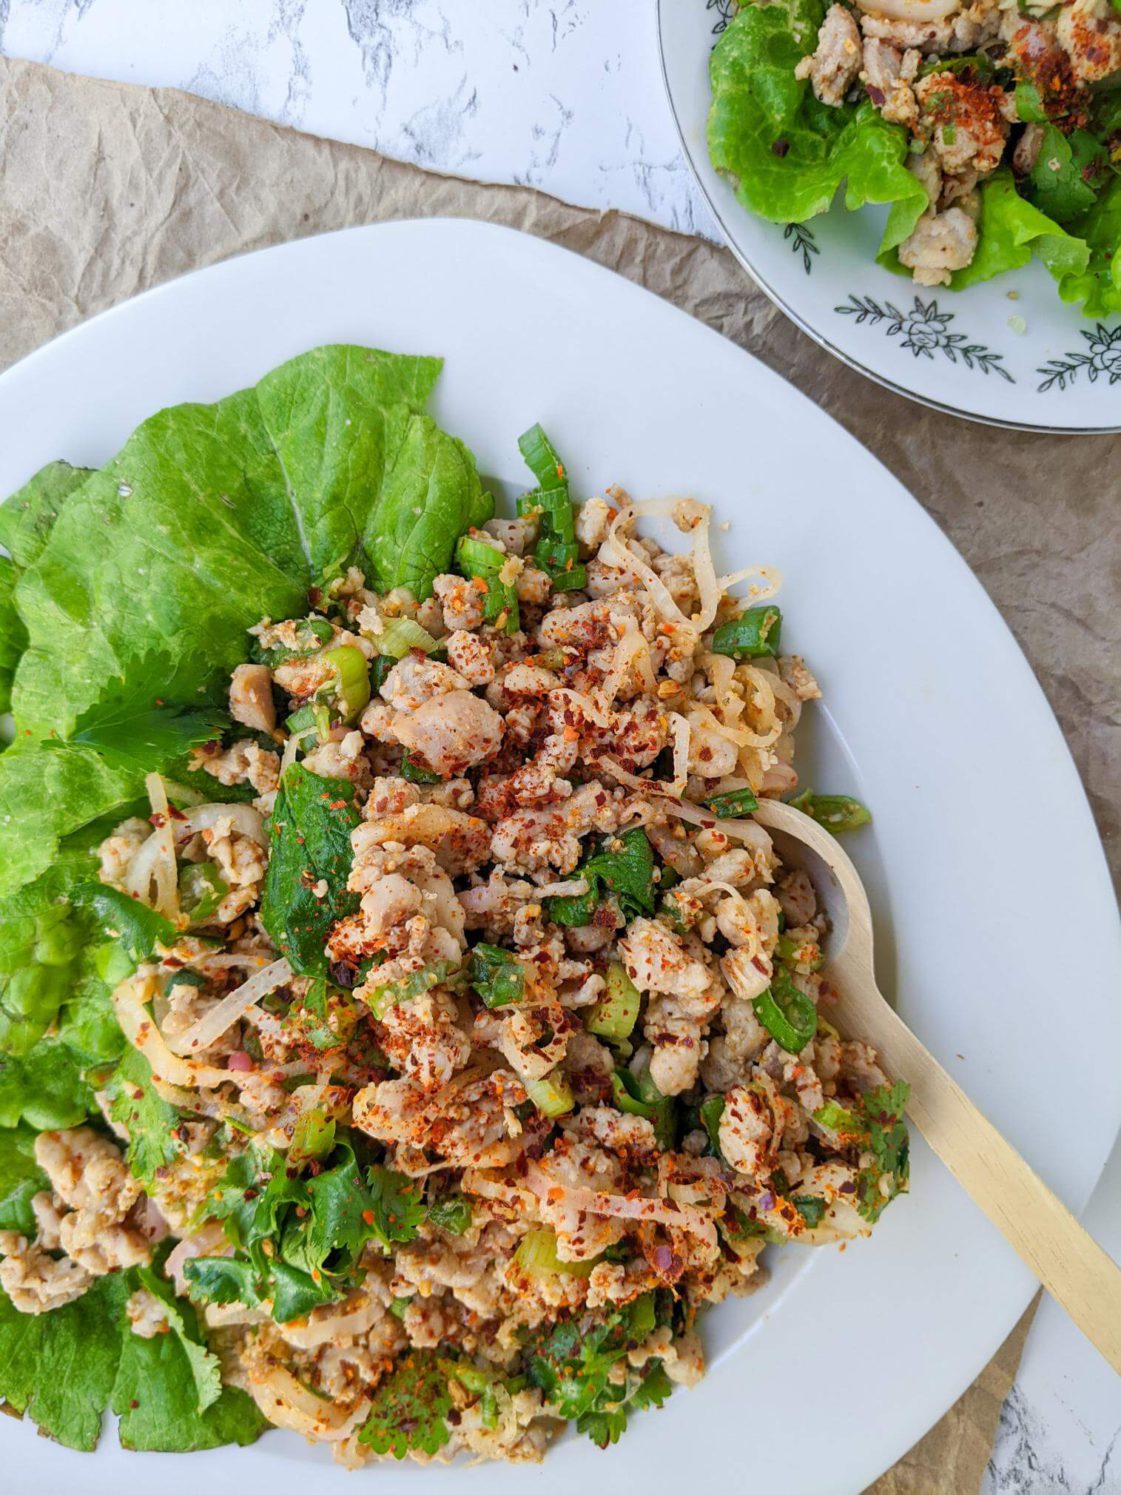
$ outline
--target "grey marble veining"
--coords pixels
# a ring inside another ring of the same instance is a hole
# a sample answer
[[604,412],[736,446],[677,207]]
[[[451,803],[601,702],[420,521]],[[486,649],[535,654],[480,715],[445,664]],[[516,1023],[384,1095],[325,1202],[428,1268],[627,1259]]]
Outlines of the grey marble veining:
[[[651,0],[231,0],[0,0],[0,50],[74,71],[139,83],[175,86],[307,131],[375,148],[426,167],[481,179],[529,184],[583,206],[624,209],[683,232],[717,235],[678,149],[661,81]],[[1033,1328],[1016,1386],[1006,1403],[983,1495],[1121,1495],[1121,1385],[1054,1306],[1045,1302]],[[1106,1246],[1121,1250],[1121,1153],[1116,1151],[1093,1207],[1089,1223]]]

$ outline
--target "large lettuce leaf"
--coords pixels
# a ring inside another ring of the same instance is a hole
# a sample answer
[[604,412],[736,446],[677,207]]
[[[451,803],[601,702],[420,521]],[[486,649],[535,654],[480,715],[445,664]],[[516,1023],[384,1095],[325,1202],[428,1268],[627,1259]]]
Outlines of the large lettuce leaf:
[[[153,657],[178,661],[181,698],[227,672],[245,656],[245,629],[263,615],[281,617],[303,609],[307,590],[352,561],[370,568],[377,585],[392,585],[407,575],[415,590],[426,592],[462,530],[491,512],[469,454],[422,411],[440,363],[347,346],[315,349],[272,372],[259,385],[208,406],[184,405],[160,412],[139,426],[117,457],[68,496],[40,553],[18,582],[15,599],[29,636],[12,691],[17,725],[34,738],[71,735],[78,717],[136,674],[139,663]],[[436,520],[401,526],[401,504],[427,503]]]
[[1068,271],[1059,277],[1059,294],[1064,301],[1081,305],[1086,316],[1102,317],[1121,312],[1121,178],[1114,178],[1092,208],[1072,225],[1072,233],[1076,233],[1087,246],[1087,260],[1082,266]]
[[765,5],[747,5],[732,20],[712,52],[710,67],[712,100],[708,123],[708,145],[713,166],[732,177],[739,200],[751,211],[773,222],[801,221],[827,210],[843,183],[846,208],[856,209],[867,203],[907,204],[896,224],[901,238],[908,216],[911,226],[927,205],[924,188],[906,168],[907,138],[904,128],[884,121],[869,102],[831,107],[819,103],[807,81],[794,78],[796,63],[812,49],[825,11],[824,0],[777,0]]
[[970,265],[954,273],[952,287],[958,289],[987,280],[1004,271],[1026,265],[1035,254],[1057,279],[1084,270],[1088,256],[1086,244],[1018,194],[1011,172],[1003,167],[985,182],[981,190],[981,212],[977,250]]

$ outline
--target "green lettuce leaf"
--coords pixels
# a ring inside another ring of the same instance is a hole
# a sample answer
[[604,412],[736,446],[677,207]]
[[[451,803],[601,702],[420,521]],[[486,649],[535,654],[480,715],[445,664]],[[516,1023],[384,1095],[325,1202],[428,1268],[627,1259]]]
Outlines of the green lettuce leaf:
[[982,185],[978,246],[972,264],[953,274],[952,287],[958,289],[987,280],[1009,269],[1018,268],[1028,263],[1034,253],[1057,279],[1085,268],[1089,253],[1086,244],[1018,194],[1010,171],[1003,167]]
[[422,412],[439,362],[350,347],[325,347],[291,360],[252,388],[210,405],[184,405],[162,411],[140,425],[115,459],[68,496],[40,553],[19,582],[16,601],[30,637],[12,692],[19,727],[35,736],[70,736],[83,712],[117,690],[116,681],[132,679],[140,662],[158,657],[179,661],[178,697],[164,696],[172,704],[194,704],[194,690],[224,676],[245,657],[245,630],[262,616],[285,617],[304,610],[307,590],[350,561],[372,564],[378,584],[411,584],[424,593],[463,528],[490,513],[469,453]]
[[1087,247],[1087,258],[1083,264],[1058,274],[1060,296],[1064,302],[1081,303],[1085,316],[1104,317],[1121,311],[1121,178],[1114,177],[1100,195],[1094,206],[1071,226],[1071,230]]
[[55,461],[43,468],[0,507],[0,542],[9,552],[15,564],[21,571],[35,562],[47,540],[61,510],[70,497],[92,473],[91,469],[78,468],[62,461]]
[[12,1129],[0,1129],[0,1230],[16,1230],[33,1238],[38,1230],[31,1208],[31,1199],[39,1192],[49,1187],[49,1180],[36,1163],[34,1153],[35,1132],[29,1127],[22,1126]]
[[0,756],[0,899],[32,882],[55,862],[61,841],[101,817],[126,810],[136,798],[136,774],[106,765],[93,747],[84,744],[24,745],[20,740]]
[[42,1039],[26,1057],[0,1057],[0,1127],[17,1127],[22,1120],[35,1130],[65,1129],[79,1124],[95,1111],[93,1092],[82,1076],[82,1064],[66,1044],[54,1039]]
[[115,1273],[96,1279],[83,1296],[44,1315],[19,1314],[0,1290],[0,1395],[15,1412],[30,1416],[42,1431],[69,1447],[89,1452],[97,1445],[121,1356],[123,1309],[131,1290],[126,1275]]
[[772,222],[802,221],[827,210],[844,182],[846,207],[852,210],[869,203],[900,203],[894,229],[901,239],[928,205],[925,190],[906,167],[907,137],[903,127],[885,122],[868,100],[857,105],[825,106],[816,99],[808,81],[794,78],[795,66],[812,48],[826,8],[822,0],[776,0],[768,5],[746,5],[729,24],[713,50],[710,65],[712,100],[708,121],[708,149],[714,166],[731,177],[740,200],[747,209]]
[[9,557],[0,556],[0,712],[8,712],[11,706],[11,687],[16,667],[26,643],[26,633],[15,607],[14,595],[18,572]]

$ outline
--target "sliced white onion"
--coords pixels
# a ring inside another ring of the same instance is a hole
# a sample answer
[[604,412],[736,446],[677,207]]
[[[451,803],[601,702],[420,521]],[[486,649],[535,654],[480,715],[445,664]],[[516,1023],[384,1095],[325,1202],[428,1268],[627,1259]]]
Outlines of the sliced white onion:
[[183,1055],[205,1052],[251,1007],[290,980],[293,973],[288,960],[283,957],[259,969],[242,984],[214,1005],[190,1027],[167,1041],[172,1052]]
[[226,804],[210,803],[189,809],[176,824],[178,837],[182,840],[189,839],[190,835],[212,828],[221,820],[230,819],[234,830],[267,848],[268,842],[264,827],[263,817],[252,806],[241,803]]
[[901,21],[927,23],[944,19],[961,9],[962,0],[857,0],[859,7],[868,14]]
[[370,1405],[370,1398],[365,1396],[350,1410],[314,1393],[281,1366],[271,1362],[265,1374],[249,1376],[249,1389],[262,1412],[273,1424],[295,1431],[312,1440],[334,1442],[344,1440],[366,1416]]
[[187,1061],[174,1055],[167,1046],[141,996],[138,980],[146,998],[155,994],[155,983],[149,978],[134,978],[121,983],[113,993],[113,1003],[119,1023],[126,1037],[150,1062],[154,1079],[186,1088],[215,1087],[238,1077],[226,1070]]

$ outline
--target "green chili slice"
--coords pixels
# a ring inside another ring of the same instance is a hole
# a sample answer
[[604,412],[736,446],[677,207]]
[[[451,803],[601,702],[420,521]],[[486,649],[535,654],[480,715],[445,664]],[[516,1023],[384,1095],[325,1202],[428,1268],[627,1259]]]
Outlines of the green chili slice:
[[792,805],[836,835],[858,828],[871,822],[871,812],[859,801],[849,796],[816,794],[808,789],[788,801]]
[[699,1118],[708,1136],[712,1151],[716,1157],[722,1157],[719,1139],[719,1125],[725,1106],[725,1097],[721,1094],[709,1094],[698,1108]]
[[371,692],[368,664],[363,652],[355,646],[346,645],[326,651],[322,657],[325,664],[329,665],[335,675],[338,701],[345,723],[353,723],[370,700]]
[[412,759],[409,753],[405,750],[400,765],[400,772],[402,777],[408,781],[417,784],[432,784],[441,782],[440,775],[422,764]]
[[812,1001],[795,985],[786,971],[781,966],[776,968],[771,986],[753,1001],[753,1009],[759,1022],[783,1049],[791,1053],[800,1053],[817,1033],[817,1010]]
[[180,873],[179,880],[180,907],[192,924],[202,924],[212,917],[230,889],[211,862],[185,864]]
[[628,1038],[634,1028],[638,1016],[641,998],[638,990],[627,974],[621,963],[613,961],[608,964],[606,975],[606,989],[587,1012],[584,1020],[587,1031],[597,1036],[616,1041]]
[[479,579],[485,583],[484,620],[504,627],[507,633],[517,632],[520,626],[518,601],[515,586],[500,579],[500,572],[510,558],[506,553],[469,535],[463,535],[456,545],[456,565],[463,576]]
[[731,818],[747,815],[758,809],[758,799],[749,787],[715,795],[705,802],[718,819]]
[[750,608],[738,617],[722,625],[713,634],[712,652],[739,659],[776,656],[779,647],[782,619],[781,609],[771,605]]

